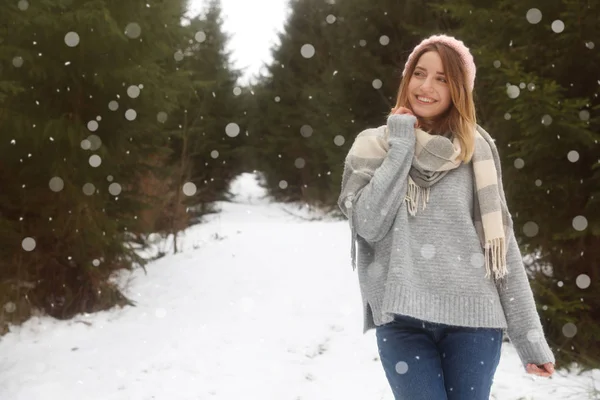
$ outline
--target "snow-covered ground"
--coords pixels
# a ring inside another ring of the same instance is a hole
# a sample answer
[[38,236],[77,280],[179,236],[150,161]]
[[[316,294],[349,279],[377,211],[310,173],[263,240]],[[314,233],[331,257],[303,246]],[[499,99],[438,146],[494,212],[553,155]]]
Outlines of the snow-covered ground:
[[[56,321],[50,318],[33,318],[0,339],[0,399],[5,400],[317,400],[393,400],[380,364],[373,330],[363,335],[360,297],[356,274],[349,264],[349,234],[347,222],[327,219],[310,222],[310,212],[271,202],[263,198],[254,175],[243,174],[232,186],[236,201],[219,204],[223,212],[209,217],[207,223],[190,228],[182,237],[183,252],[159,259],[147,266],[147,275],[140,269],[117,278],[138,306],[76,317],[70,321]],[[505,342],[491,398],[505,400],[541,400],[588,399],[594,378],[600,382],[600,370],[578,376],[558,372],[550,379],[525,374],[513,346]]]

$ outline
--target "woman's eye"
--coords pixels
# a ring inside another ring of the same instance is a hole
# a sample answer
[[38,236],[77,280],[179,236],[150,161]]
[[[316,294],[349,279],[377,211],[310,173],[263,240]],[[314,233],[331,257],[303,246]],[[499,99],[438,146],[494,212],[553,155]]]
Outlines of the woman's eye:
[[447,83],[447,80],[444,78],[439,78],[440,81],[444,83]]

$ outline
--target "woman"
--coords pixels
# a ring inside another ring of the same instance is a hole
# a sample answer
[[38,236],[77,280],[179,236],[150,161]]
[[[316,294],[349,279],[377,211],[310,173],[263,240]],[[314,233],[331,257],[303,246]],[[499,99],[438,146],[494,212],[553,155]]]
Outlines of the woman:
[[546,341],[514,232],[503,189],[498,151],[488,133],[476,124],[473,90],[476,70],[472,55],[462,42],[446,35],[435,35],[423,41],[412,51],[405,65],[396,103],[384,126],[364,130],[356,138],[346,158],[338,206],[349,219],[352,233],[352,262],[357,267],[364,308],[364,333],[375,327],[382,365],[396,399],[416,400],[461,399],[488,399],[499,360],[504,329],[514,345],[527,372],[548,377],[554,372],[554,357]]

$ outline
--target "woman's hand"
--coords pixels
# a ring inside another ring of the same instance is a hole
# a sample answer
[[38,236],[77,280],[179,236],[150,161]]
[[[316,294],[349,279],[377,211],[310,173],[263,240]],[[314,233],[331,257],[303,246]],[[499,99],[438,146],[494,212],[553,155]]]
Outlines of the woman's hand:
[[544,377],[550,377],[554,372],[554,364],[550,362],[539,366],[531,363],[527,364],[526,370],[528,374],[533,374],[538,375]]
[[[405,107],[399,107],[397,108],[392,110],[392,114],[408,114],[416,117],[413,112],[409,109]],[[419,123],[418,118],[417,121],[416,120],[414,128],[419,128]]]

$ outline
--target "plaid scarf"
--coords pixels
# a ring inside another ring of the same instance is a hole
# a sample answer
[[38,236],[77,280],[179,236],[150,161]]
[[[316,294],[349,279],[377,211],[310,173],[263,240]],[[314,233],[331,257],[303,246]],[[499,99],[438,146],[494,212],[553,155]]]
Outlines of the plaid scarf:
[[[472,161],[474,173],[474,210],[473,221],[485,255],[486,278],[490,276],[492,270],[497,284],[507,274],[506,255],[507,250],[506,239],[513,224],[505,201],[501,180],[499,156],[493,140],[485,130],[477,124],[475,132],[475,149]],[[431,135],[419,129],[415,129],[416,139],[414,156],[408,179],[408,187],[405,201],[410,214],[415,217],[420,204],[424,210],[429,199],[431,186],[443,178],[448,172],[462,164],[457,159],[460,154],[460,145],[456,138],[451,139],[445,136]],[[378,134],[379,129],[366,130],[357,137],[346,159],[343,178],[342,192],[340,196],[340,206],[350,221],[352,232],[352,266],[356,267],[356,237],[352,221],[352,200],[368,182],[387,154],[388,148],[387,140],[388,132],[384,124],[384,131]]]
[[[475,129],[475,149],[472,161],[474,176],[475,193],[474,200],[474,224],[485,252],[486,278],[493,271],[495,279],[500,279],[507,273],[506,258],[507,247],[506,238],[507,227],[505,223],[509,220],[508,210],[499,193],[498,176],[491,147],[479,131]],[[431,135],[420,129],[415,129],[416,141],[414,156],[410,172],[406,200],[408,210],[411,215],[416,216],[420,204],[424,210],[429,199],[431,186],[440,180],[451,170],[460,166],[461,162],[458,158],[461,151],[460,142],[455,138],[451,139],[447,137],[438,135]]]

